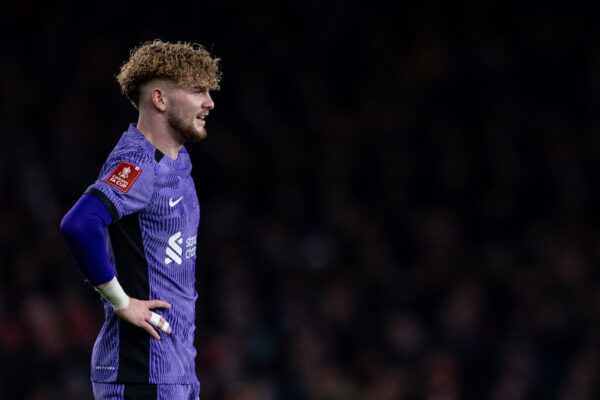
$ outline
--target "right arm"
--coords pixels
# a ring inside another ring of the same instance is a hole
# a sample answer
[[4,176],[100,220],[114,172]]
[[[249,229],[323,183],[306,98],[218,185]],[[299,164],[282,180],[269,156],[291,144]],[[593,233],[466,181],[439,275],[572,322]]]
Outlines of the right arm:
[[[117,316],[136,326],[143,328],[155,338],[160,339],[159,334],[149,322],[152,315],[151,308],[170,308],[169,303],[159,300],[140,300],[131,298],[124,292],[117,279],[106,249],[106,227],[112,223],[111,214],[104,204],[96,197],[90,194],[84,194],[65,215],[61,222],[60,229],[75,260],[85,276],[95,288],[113,307]],[[159,329],[168,323],[161,317],[157,325]],[[170,326],[166,333],[171,333]]]

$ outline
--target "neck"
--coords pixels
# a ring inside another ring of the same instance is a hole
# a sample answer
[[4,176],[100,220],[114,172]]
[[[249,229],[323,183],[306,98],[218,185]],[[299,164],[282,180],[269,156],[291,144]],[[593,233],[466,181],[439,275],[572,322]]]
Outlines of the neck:
[[166,127],[162,127],[156,124],[152,124],[141,118],[138,119],[137,128],[153,146],[160,150],[165,155],[174,160],[177,159],[180,151],[183,146],[182,142],[176,140]]

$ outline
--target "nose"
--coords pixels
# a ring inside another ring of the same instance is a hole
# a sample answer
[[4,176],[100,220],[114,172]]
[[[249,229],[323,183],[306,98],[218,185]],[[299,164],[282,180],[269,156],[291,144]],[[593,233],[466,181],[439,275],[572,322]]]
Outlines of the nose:
[[215,104],[209,92],[207,92],[206,95],[206,97],[203,103],[203,107],[210,110],[214,109]]

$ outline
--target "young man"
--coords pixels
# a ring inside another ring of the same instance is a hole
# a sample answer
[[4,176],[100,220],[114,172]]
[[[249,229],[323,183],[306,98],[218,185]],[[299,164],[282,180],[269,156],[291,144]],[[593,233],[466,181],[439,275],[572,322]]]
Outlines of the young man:
[[91,363],[91,377],[95,399],[199,399],[200,386],[195,371],[195,351],[194,345],[196,289],[195,281],[196,238],[200,215],[199,205],[191,172],[190,157],[183,144],[206,138],[205,119],[215,106],[209,91],[220,89],[219,59],[213,57],[200,45],[180,42],[172,43],[156,40],[144,43],[132,50],[129,60],[121,66],[117,79],[123,92],[139,112],[137,124],[132,123],[123,134],[101,169],[99,177],[65,215],[60,227],[75,260],[85,276],[104,299],[105,320],[93,349]]

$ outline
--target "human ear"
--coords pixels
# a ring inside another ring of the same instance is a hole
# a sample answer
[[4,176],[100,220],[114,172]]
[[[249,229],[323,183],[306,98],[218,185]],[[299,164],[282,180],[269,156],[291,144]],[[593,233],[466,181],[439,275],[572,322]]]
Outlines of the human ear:
[[166,107],[166,103],[165,92],[160,88],[153,88],[151,91],[151,99],[152,103],[154,106],[156,108],[160,111],[164,111]]

